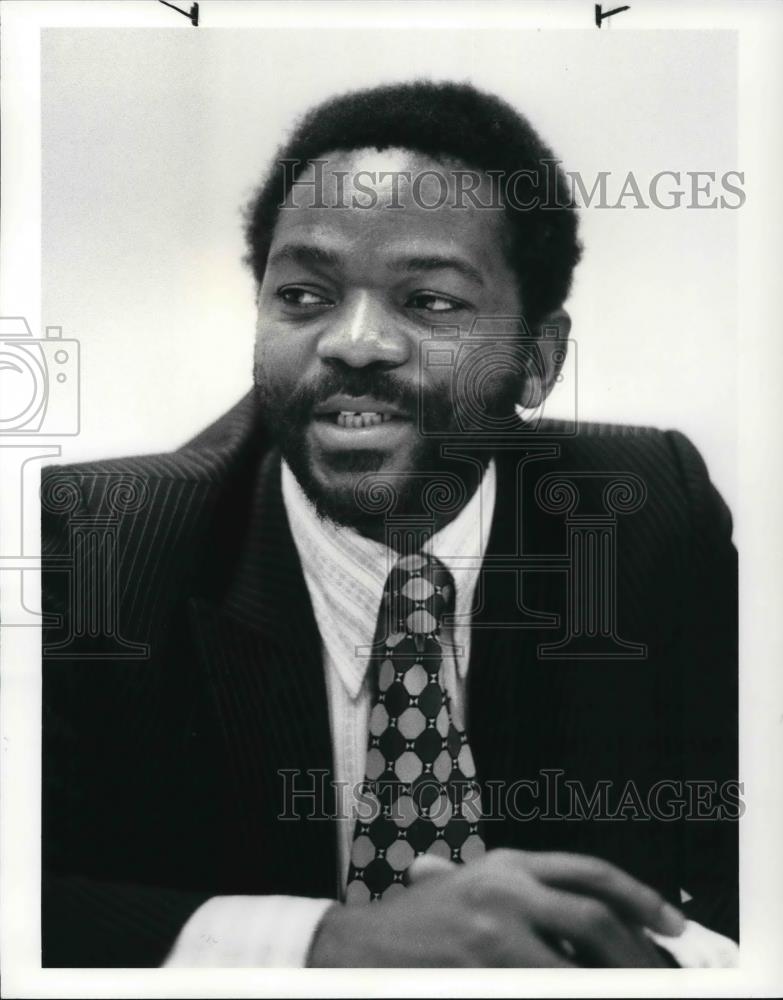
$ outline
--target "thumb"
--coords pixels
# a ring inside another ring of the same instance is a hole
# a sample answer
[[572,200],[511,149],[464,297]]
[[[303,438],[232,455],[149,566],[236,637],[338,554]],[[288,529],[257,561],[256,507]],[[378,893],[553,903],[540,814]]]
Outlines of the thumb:
[[407,870],[404,879],[406,885],[414,885],[446,874],[456,867],[451,861],[434,855],[423,854],[416,858]]

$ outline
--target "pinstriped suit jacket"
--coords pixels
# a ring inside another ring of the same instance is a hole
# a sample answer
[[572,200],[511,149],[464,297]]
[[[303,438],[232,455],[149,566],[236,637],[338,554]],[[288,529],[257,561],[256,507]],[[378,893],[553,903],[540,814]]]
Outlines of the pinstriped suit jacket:
[[[45,630],[44,634],[43,959],[48,966],[156,966],[191,912],[213,894],[273,893],[338,896],[329,720],[319,637],[280,495],[279,459],[267,440],[250,395],[205,432],[175,453],[45,469],[42,483]],[[487,846],[583,851],[611,860],[679,902],[682,887],[694,898],[685,908],[691,917],[737,939],[736,791],[725,791],[737,777],[736,563],[729,512],[710,483],[700,455],[680,433],[591,424],[572,437],[546,422],[534,433],[521,433],[497,452],[498,500],[474,614],[467,725],[485,798]],[[607,495],[607,473],[638,489],[636,510],[627,491]],[[608,560],[580,592],[578,581],[602,553]],[[305,794],[286,811],[286,784]],[[580,615],[598,614],[597,633]],[[551,478],[568,479],[576,495]]]

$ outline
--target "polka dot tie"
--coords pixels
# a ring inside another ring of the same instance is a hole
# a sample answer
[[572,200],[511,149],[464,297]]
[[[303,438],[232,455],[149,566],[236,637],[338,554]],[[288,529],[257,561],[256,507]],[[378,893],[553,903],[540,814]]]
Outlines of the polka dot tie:
[[388,577],[381,603],[375,652],[370,661],[370,676],[376,683],[370,717],[366,777],[357,799],[357,818],[347,880],[346,903],[364,903],[390,897],[404,890],[403,875],[416,856],[429,853],[454,862],[466,862],[486,850],[479,829],[481,806],[473,759],[466,735],[452,721],[449,697],[442,684],[441,620],[454,606],[454,582],[448,570],[434,557],[418,554],[400,558]]

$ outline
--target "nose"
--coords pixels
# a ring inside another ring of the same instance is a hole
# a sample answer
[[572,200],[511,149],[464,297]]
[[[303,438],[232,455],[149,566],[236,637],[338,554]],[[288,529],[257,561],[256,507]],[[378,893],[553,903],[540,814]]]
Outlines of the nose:
[[360,368],[375,364],[385,367],[397,367],[402,365],[410,358],[411,346],[405,333],[383,305],[365,291],[356,296],[340,310],[335,310],[330,316],[330,326],[322,333],[317,346],[318,356],[323,360],[338,360],[351,367]]

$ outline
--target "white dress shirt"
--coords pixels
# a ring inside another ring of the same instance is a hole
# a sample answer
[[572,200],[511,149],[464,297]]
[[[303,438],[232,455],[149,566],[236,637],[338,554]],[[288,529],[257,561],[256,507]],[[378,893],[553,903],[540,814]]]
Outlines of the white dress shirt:
[[[353,836],[355,794],[364,777],[370,703],[367,665],[385,581],[397,558],[395,550],[318,516],[287,465],[282,463],[282,492],[290,527],[299,556],[321,638],[329,706],[338,820],[338,869],[341,889],[345,885]],[[310,945],[321,917],[334,900],[286,896],[215,896],[196,910],[182,930],[164,966],[169,967],[304,967]],[[470,611],[494,513],[496,490],[495,461],[490,463],[477,490],[461,512],[422,547],[448,567],[455,581],[455,613],[442,635],[454,654],[443,659],[443,683],[449,693],[455,724],[463,726],[466,681],[470,648]],[[689,921],[688,931],[669,948],[682,965],[733,965],[737,945]]]

